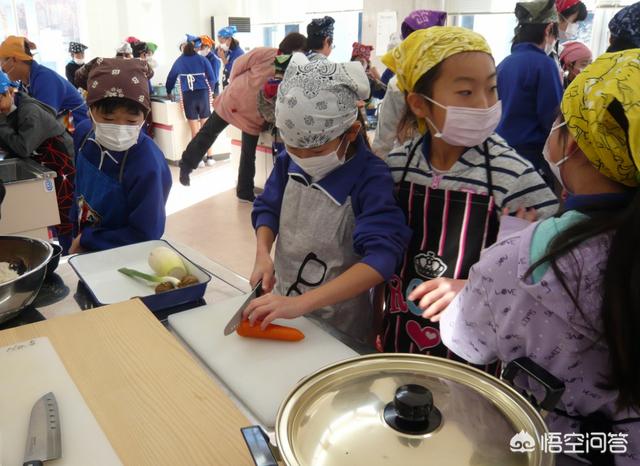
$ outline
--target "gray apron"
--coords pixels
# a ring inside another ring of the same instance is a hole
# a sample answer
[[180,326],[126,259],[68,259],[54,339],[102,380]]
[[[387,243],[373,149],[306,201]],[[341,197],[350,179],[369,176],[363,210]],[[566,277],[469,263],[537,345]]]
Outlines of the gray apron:
[[[278,237],[275,254],[276,293],[285,296],[297,296],[332,280],[360,261],[361,257],[353,251],[353,233],[355,226],[355,218],[350,197],[343,205],[339,205],[323,192],[296,179],[289,178],[285,189],[280,216]],[[372,345],[374,341],[373,312],[369,291],[342,303],[314,311],[309,316],[324,326],[328,326],[364,344]]]

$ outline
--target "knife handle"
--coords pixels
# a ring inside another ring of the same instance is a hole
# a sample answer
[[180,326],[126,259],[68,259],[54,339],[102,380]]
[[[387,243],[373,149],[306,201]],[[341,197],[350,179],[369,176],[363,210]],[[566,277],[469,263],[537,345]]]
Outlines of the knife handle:
[[33,461],[24,462],[23,465],[24,466],[43,466],[43,462],[39,460],[31,460]]

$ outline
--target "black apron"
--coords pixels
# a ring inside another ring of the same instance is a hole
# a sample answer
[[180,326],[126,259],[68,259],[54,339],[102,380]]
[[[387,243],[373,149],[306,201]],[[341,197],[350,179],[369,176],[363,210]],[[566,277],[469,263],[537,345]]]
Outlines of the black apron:
[[[440,337],[439,324],[422,317],[422,310],[407,298],[411,291],[424,281],[440,277],[456,279],[467,279],[470,267],[479,260],[481,251],[496,241],[499,223],[493,195],[492,177],[487,144],[483,146],[485,158],[488,194],[475,194],[470,192],[436,189],[406,181],[406,176],[416,151],[423,144],[422,139],[412,147],[400,182],[397,186],[399,204],[404,211],[413,234],[401,267],[385,286],[385,315],[378,348],[386,352],[405,352],[432,355],[462,361],[444,346]],[[498,376],[499,363],[481,369]]]

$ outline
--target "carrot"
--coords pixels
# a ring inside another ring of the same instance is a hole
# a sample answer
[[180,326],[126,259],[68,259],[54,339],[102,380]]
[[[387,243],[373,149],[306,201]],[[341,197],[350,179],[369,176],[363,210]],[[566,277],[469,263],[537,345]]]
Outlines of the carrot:
[[236,331],[240,336],[254,338],[290,341],[298,341],[304,339],[304,334],[297,329],[289,327],[273,324],[269,324],[265,330],[261,330],[259,321],[252,328],[250,325],[248,320],[243,320],[238,327]]

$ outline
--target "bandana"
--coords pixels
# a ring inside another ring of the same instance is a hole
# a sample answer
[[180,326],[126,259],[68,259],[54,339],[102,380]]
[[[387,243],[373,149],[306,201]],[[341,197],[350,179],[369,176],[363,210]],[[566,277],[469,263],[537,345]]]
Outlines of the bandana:
[[451,56],[459,53],[476,51],[491,54],[490,46],[481,35],[465,28],[459,27],[443,27],[435,26],[428,29],[419,30],[414,32],[397,47],[382,57],[382,62],[397,75],[398,85],[401,91],[411,92],[419,79],[432,68]]
[[576,62],[583,59],[592,59],[592,54],[590,50],[586,45],[581,42],[577,41],[570,41],[562,44],[563,47],[559,57],[562,63],[566,65]]
[[147,48],[151,53],[155,53],[158,47],[157,44],[156,44],[152,42],[147,42]]
[[232,38],[235,34],[237,31],[237,27],[234,25],[230,26],[228,26],[219,30],[218,32],[218,36],[224,38]]
[[555,1],[557,12],[561,13],[561,14],[570,8],[582,2],[579,0],[555,0]]
[[402,38],[405,39],[414,31],[424,29],[435,26],[446,26],[447,13],[442,11],[426,10],[415,10],[410,15],[405,18],[401,26]]
[[26,43],[31,51],[36,48],[35,44],[28,41],[25,37],[13,36],[8,36],[0,45],[0,58],[16,58],[17,60],[28,61],[32,61],[34,58],[23,51]]
[[303,54],[297,53],[292,57],[278,90],[278,96],[275,113],[277,126],[285,144],[298,148],[312,148],[321,146],[345,133],[356,120],[358,111],[357,101],[368,98],[370,91],[368,79],[361,65],[355,62],[336,64],[327,60],[311,61]]
[[559,20],[554,0],[541,0],[543,1],[523,2],[516,3],[515,14],[519,24],[546,24],[556,22]]
[[141,42],[140,39],[137,38],[133,36],[130,36],[126,38],[125,41],[126,42],[132,45],[137,42]]
[[85,45],[81,43],[77,42],[70,42],[68,51],[71,53],[81,53],[85,51],[88,47]]
[[207,35],[201,35],[200,38],[203,46],[210,47],[208,48],[213,48],[215,44],[214,40],[209,36]]
[[19,88],[19,83],[10,80],[7,74],[1,71],[0,72],[0,94],[5,94],[8,90],[11,87],[15,88]]
[[193,43],[195,48],[197,48],[201,47],[202,43],[200,37],[189,34],[186,34],[186,41],[189,42]]
[[142,53],[146,53],[148,49],[147,44],[144,42],[139,41],[132,44],[131,45],[133,55],[136,59],[140,57]]
[[608,178],[630,187],[640,186],[640,107],[638,103],[640,99],[640,50],[633,49],[621,52],[603,54],[574,79],[565,92],[561,105],[561,109],[567,123],[567,127],[580,148],[595,168]]
[[133,52],[131,45],[129,43],[125,42],[120,47],[116,49],[116,53],[128,55],[128,54],[132,54]]
[[326,17],[313,19],[307,27],[307,36],[309,37],[314,36],[322,38],[333,37],[334,33],[334,26],[335,20],[329,16],[324,16]]
[[115,58],[98,58],[90,72],[88,80],[87,103],[91,105],[100,100],[112,97],[117,97],[131,100],[143,106],[146,110],[150,110],[149,85],[148,80],[151,74],[149,66],[145,61],[136,59],[126,60]]
[[352,59],[358,58],[362,58],[369,62],[371,57],[371,53],[374,49],[372,46],[366,45],[356,42],[354,42],[352,48],[353,46],[352,55]]
[[617,38],[624,39],[632,43],[635,47],[640,48],[640,1],[621,9],[609,22],[609,28],[611,35]]

